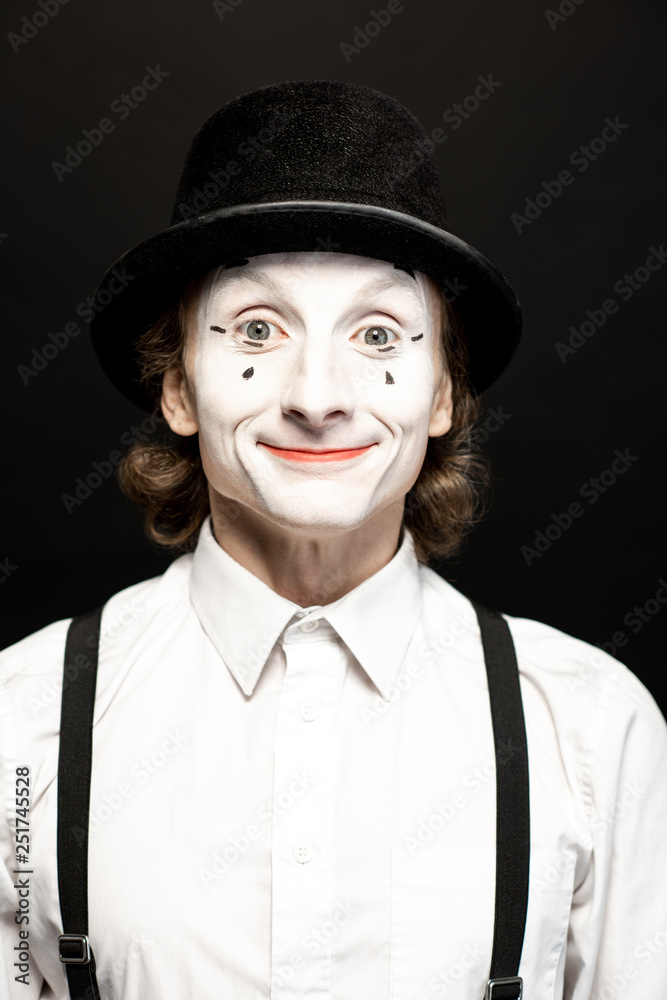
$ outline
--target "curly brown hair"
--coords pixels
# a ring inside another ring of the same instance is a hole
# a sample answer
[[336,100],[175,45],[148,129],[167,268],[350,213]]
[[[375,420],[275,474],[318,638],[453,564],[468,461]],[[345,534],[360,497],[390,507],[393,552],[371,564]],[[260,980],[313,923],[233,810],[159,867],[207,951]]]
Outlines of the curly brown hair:
[[[416,557],[423,563],[450,558],[458,553],[465,538],[487,510],[490,477],[488,461],[476,445],[474,427],[480,412],[480,400],[468,382],[468,352],[463,327],[455,307],[440,287],[442,310],[440,353],[442,365],[452,379],[452,426],[445,435],[429,438],[421,472],[405,499],[403,523],[413,535]],[[202,523],[210,511],[208,484],[201,462],[197,434],[185,437],[171,433],[172,443],[136,442],[125,455],[116,472],[122,491],[145,510],[145,528],[148,538],[159,547],[190,552],[195,548]],[[153,415],[160,415],[163,375],[169,367],[183,368],[189,315],[206,275],[193,279],[178,300],[139,338],[136,347],[140,378],[154,402]],[[231,500],[229,514],[234,516]]]

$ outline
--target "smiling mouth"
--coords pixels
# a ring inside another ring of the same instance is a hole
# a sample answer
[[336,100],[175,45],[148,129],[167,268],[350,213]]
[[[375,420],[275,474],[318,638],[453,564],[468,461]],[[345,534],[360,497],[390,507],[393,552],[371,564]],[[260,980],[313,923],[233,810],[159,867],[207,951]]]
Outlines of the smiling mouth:
[[326,462],[347,460],[362,455],[375,446],[374,444],[360,448],[352,449],[323,450],[305,449],[286,449],[274,447],[263,442],[257,442],[273,454],[290,461],[307,462]]

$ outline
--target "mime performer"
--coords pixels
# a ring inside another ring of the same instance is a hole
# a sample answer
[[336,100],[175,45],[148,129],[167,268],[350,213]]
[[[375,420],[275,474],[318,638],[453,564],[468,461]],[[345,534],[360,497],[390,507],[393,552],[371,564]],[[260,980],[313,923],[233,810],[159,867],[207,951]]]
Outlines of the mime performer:
[[352,83],[306,79],[269,86],[230,101],[203,123],[188,152],[169,227],[128,251],[101,279],[98,296],[117,272],[127,276],[121,293],[101,295],[90,336],[103,369],[125,397],[168,422],[173,441],[135,443],[119,468],[121,488],[145,509],[148,537],[175,552],[167,572],[111,595],[100,609],[47,625],[0,653],[2,997],[122,1000],[438,1000],[664,1000],[667,992],[667,725],[651,695],[627,667],[595,647],[540,622],[501,614],[474,603],[428,565],[456,554],[478,515],[487,472],[473,433],[482,393],[507,367],[521,335],[521,310],[509,283],[481,253],[449,231],[430,139],[412,114],[389,95]]

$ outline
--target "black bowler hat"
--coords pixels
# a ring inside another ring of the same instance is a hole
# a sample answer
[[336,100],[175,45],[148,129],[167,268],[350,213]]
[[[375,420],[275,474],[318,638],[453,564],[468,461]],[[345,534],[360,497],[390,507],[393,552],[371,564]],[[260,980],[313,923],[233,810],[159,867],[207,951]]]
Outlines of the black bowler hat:
[[479,393],[494,381],[509,363],[520,339],[522,320],[520,305],[507,280],[479,251],[450,233],[433,151],[434,144],[415,117],[394,98],[356,83],[322,80],[302,80],[268,86],[233,99],[209,117],[194,137],[184,166],[169,227],[127,251],[104,276],[95,295],[100,307],[91,322],[92,343],[105,372],[127,398],[151,412],[154,403],[140,384],[133,346],[137,339],[181,293],[193,277],[232,260],[285,251],[337,252],[374,258],[418,270],[439,281],[461,317],[470,349],[470,384]]

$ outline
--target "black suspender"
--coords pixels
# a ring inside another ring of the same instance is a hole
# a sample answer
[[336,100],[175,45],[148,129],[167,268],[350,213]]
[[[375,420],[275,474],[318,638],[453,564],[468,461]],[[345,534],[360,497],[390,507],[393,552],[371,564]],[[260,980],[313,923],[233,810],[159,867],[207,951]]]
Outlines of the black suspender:
[[88,938],[88,896],[87,875],[90,787],[92,758],[93,722],[102,606],[72,619],[67,635],[63,682],[58,780],[57,858],[60,904],[64,934],[59,938],[60,960],[65,963],[71,1000],[100,1000],[95,971],[95,962]]
[[507,622],[499,613],[475,602],[471,602],[478,618],[485,660],[493,728],[496,769],[496,880],[494,936],[490,974],[484,1000],[519,1000],[522,996],[522,980],[517,976],[523,943],[528,899],[530,847],[530,823],[527,743],[516,653]]
[[[528,897],[530,832],[527,742],[515,649],[507,622],[499,613],[471,601],[478,618],[487,672],[496,764],[496,880],[494,936],[490,974],[483,1000],[522,1000],[522,981],[518,973],[524,935]],[[102,606],[72,620],[67,635],[62,700],[58,787],[57,861],[63,933],[59,939],[60,960],[65,963],[71,1000],[100,1000],[95,971],[95,962],[88,936],[88,901],[87,866],[93,719]]]

